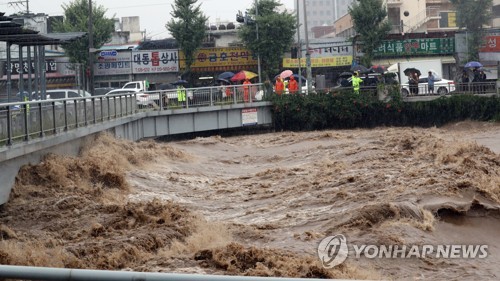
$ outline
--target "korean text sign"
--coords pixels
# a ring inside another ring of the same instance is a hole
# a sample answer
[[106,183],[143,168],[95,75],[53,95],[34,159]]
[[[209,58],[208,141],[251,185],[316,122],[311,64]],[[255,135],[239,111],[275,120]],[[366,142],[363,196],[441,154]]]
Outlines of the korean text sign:
[[[257,65],[257,57],[255,56],[247,49],[239,47],[222,47],[218,48],[206,48],[200,49],[195,53],[194,58],[195,58],[194,63],[190,66],[194,68],[215,67],[239,65],[240,66],[253,66]],[[184,55],[181,50],[180,55],[181,58],[180,63],[180,67],[185,69],[185,59]]]
[[114,51],[102,51],[97,54],[97,59],[94,65],[94,71],[95,75],[109,75],[130,74],[132,73],[131,66],[131,52],[129,51],[120,52]]
[[177,49],[173,50],[160,50],[138,51],[132,51],[132,71],[134,74],[147,73],[174,72],[179,72],[179,53]]

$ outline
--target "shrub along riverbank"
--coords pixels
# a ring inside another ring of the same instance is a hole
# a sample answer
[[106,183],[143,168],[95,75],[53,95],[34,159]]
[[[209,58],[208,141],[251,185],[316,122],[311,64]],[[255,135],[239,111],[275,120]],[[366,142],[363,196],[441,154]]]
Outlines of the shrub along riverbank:
[[391,89],[387,101],[380,101],[371,94],[363,94],[357,95],[349,91],[322,94],[274,96],[270,98],[274,104],[273,113],[275,130],[314,130],[327,129],[366,128],[381,126],[416,126],[421,127],[440,126],[449,122],[465,120],[490,121],[500,121],[500,97],[485,97],[461,94],[441,97],[431,101],[403,102],[397,90]]

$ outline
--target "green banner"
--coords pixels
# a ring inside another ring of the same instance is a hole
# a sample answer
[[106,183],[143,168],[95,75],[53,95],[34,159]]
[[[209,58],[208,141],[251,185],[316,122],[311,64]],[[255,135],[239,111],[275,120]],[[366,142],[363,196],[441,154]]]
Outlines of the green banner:
[[390,56],[420,55],[432,55],[436,54],[447,55],[453,54],[455,51],[455,44],[454,37],[449,38],[428,38],[416,39],[394,40],[389,40],[383,41],[382,45],[377,49],[375,49],[374,53],[375,57]]

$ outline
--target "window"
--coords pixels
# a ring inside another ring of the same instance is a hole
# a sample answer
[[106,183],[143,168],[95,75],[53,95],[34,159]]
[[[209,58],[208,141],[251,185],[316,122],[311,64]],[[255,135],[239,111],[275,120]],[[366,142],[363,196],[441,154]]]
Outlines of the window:
[[493,18],[499,18],[500,16],[500,5],[494,5],[492,11]]
[[50,92],[46,94],[51,98],[49,99],[62,99],[66,98],[65,93],[64,91],[58,91],[54,92]]
[[439,26],[441,28],[452,28],[457,27],[456,20],[456,12],[440,12],[439,15],[440,15]]
[[81,97],[77,92],[69,91],[68,93],[68,97],[70,98],[74,98]]

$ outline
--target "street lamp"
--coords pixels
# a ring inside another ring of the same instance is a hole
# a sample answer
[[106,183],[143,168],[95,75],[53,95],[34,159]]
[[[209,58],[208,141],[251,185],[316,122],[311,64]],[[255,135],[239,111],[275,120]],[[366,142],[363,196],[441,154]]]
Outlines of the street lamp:
[[94,64],[93,66],[94,58],[94,54],[95,50],[93,44],[93,26],[92,5],[92,0],[89,0],[89,14],[88,27],[89,35],[88,33],[89,39],[89,53],[88,51],[89,58],[88,56],[89,77],[88,79],[89,83],[88,87],[89,91],[93,96],[94,92]]
[[306,1],[304,0],[303,3],[304,23],[305,30],[306,50],[306,69],[307,77],[306,75],[307,83],[307,93],[310,93],[312,90],[312,79],[311,60],[311,56],[309,48],[308,28],[307,25],[307,18]]

